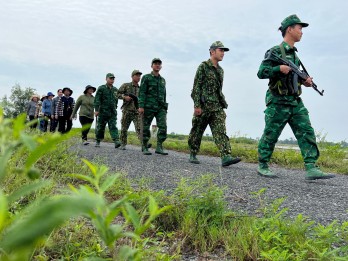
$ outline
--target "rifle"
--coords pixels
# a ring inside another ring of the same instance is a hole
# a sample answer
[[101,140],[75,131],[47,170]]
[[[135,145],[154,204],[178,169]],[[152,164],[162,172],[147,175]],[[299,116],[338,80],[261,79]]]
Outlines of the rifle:
[[[129,93],[125,93],[124,96],[128,96],[131,97],[134,103],[135,108],[137,109],[139,108],[138,101],[138,97],[133,94]],[[123,108],[123,105],[122,106]]]
[[[300,62],[301,67],[302,65],[303,71],[300,70],[292,61],[284,59],[276,55],[274,52],[270,51],[268,52],[270,53],[266,54],[266,59],[264,60],[271,60],[280,64],[289,66],[294,74],[293,82],[294,88],[296,84],[296,86],[295,90],[297,87],[297,83],[298,77],[304,81],[309,77],[309,75],[307,71],[301,61]],[[317,86],[312,80],[312,84],[311,87],[316,91],[322,96],[323,96],[324,92],[324,90],[320,91],[317,87]]]

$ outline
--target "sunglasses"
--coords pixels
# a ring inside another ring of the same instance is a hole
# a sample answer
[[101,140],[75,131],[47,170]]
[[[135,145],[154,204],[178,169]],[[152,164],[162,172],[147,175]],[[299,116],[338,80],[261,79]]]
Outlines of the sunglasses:
[[116,78],[114,77],[110,77],[108,78],[114,80]]

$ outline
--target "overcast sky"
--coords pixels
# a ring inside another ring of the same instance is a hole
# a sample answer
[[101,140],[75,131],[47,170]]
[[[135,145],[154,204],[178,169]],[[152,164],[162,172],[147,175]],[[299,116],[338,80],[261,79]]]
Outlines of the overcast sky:
[[[149,74],[151,59],[158,56],[164,62],[161,74],[167,81],[167,98],[169,103],[168,118],[168,132],[186,134],[190,132],[193,104],[190,95],[196,69],[201,62],[209,58],[208,49],[212,42],[220,39],[230,50],[220,64],[224,69],[225,75],[223,91],[229,104],[227,111],[227,127],[229,136],[244,136],[256,138],[261,136],[264,128],[264,100],[268,80],[258,80],[256,73],[266,50],[282,41],[280,33],[277,29],[286,16],[296,13],[302,21],[309,23],[309,27],[303,29],[302,41],[296,45],[299,51],[299,56],[319,88],[326,90],[323,98],[311,88],[305,88],[302,97],[310,113],[312,124],[316,132],[327,134],[328,141],[340,141],[348,139],[347,108],[348,88],[347,84],[348,38],[348,25],[347,18],[348,2],[342,0],[320,1],[300,1],[294,0],[287,3],[273,0],[267,1],[246,0],[240,1],[172,0],[124,0],[106,1],[50,0],[46,1],[32,0],[22,1],[14,0],[10,1],[0,0],[0,86],[3,95],[9,95],[12,86],[18,82],[22,87],[31,87],[36,89],[40,95],[67,86],[74,90],[73,97],[77,98],[88,84],[98,86],[105,83],[105,73],[112,72],[116,75],[115,87],[131,80],[130,75],[133,68]],[[286,127],[281,137],[282,139],[294,137],[290,128]],[[118,127],[120,128],[120,115],[118,115]]]

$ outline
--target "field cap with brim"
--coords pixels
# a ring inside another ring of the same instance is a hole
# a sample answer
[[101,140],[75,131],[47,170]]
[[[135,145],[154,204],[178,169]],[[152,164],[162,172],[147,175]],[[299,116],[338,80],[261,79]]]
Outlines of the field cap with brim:
[[54,97],[55,96],[52,92],[48,92],[46,96],[49,97],[50,96]]
[[143,73],[138,70],[133,70],[131,75],[132,77],[137,74],[143,75],[141,74]]
[[160,58],[155,58],[153,59],[152,60],[151,66],[153,63],[160,62],[162,65],[162,62]]
[[212,43],[209,50],[222,49],[225,51],[229,51],[229,48],[225,47],[224,46],[222,42],[220,41],[214,41],[216,42]]
[[112,73],[107,73],[106,76],[106,78],[115,78],[114,74]]
[[302,27],[306,27],[310,24],[302,22],[296,14],[294,14],[287,17],[281,22],[281,27],[280,25],[279,30],[283,31],[284,30],[288,27],[293,25],[298,24],[302,25]]
[[65,91],[65,90],[69,90],[70,92],[70,96],[71,96],[73,92],[69,87],[65,87],[62,89],[63,95]]
[[88,89],[93,89],[93,93],[94,92],[96,91],[96,87],[90,86],[92,85],[88,85],[85,87],[85,91],[82,93],[86,94]]

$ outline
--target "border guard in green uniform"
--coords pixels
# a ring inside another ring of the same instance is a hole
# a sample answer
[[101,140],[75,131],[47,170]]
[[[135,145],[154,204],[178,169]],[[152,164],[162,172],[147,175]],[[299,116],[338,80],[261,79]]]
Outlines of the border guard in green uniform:
[[117,110],[118,98],[117,94],[118,90],[117,88],[113,86],[115,78],[114,74],[108,73],[106,76],[106,84],[98,87],[95,97],[94,101],[95,115],[97,118],[96,141],[96,147],[100,147],[100,141],[104,138],[106,123],[108,126],[112,140],[113,140],[116,148],[120,147],[121,143],[119,140],[118,130],[116,125],[117,117]]
[[127,133],[130,125],[133,121],[135,128],[135,130],[139,139],[141,140],[140,133],[140,123],[138,110],[139,82],[141,78],[142,73],[138,70],[134,70],[131,74],[132,82],[122,84],[118,91],[118,95],[119,99],[123,99],[123,104],[121,108],[122,110],[121,128],[121,132],[120,139],[122,144],[120,148],[125,151],[127,142]]
[[141,82],[139,96],[139,109],[140,117],[143,117],[143,137],[142,150],[144,155],[149,155],[153,154],[148,150],[149,145],[148,142],[150,138],[150,126],[153,118],[156,118],[157,128],[158,126],[157,139],[157,145],[155,153],[163,155],[169,155],[163,149],[162,143],[166,140],[167,136],[167,114],[168,104],[166,100],[166,81],[159,73],[162,67],[162,61],[158,58],[154,58],[151,63],[152,71],[150,74],[147,74],[142,77]]
[[316,165],[319,155],[315,134],[308,115],[308,111],[304,105],[300,96],[302,91],[301,86],[312,87],[312,78],[310,77],[303,81],[299,80],[294,74],[289,66],[280,64],[269,58],[271,53],[279,57],[292,61],[295,65],[299,67],[301,63],[296,53],[295,43],[300,41],[302,37],[302,28],[309,25],[301,21],[297,15],[290,15],[283,20],[279,29],[283,37],[283,42],[267,51],[264,59],[261,64],[257,74],[260,79],[269,79],[268,89],[266,93],[265,128],[258,145],[258,162],[259,160],[258,174],[262,176],[271,178],[278,177],[270,170],[268,165],[276,143],[283,129],[288,122],[298,142],[304,160],[306,172],[305,179],[310,180],[331,178],[335,175],[329,175],[322,172]]
[[189,135],[188,143],[190,150],[190,157],[189,162],[196,164],[200,163],[196,156],[199,151],[202,137],[207,126],[210,126],[214,140],[220,152],[222,162],[222,166],[227,166],[238,163],[241,159],[238,157],[235,158],[231,156],[231,147],[229,138],[226,134],[226,114],[224,110],[228,106],[222,91],[224,72],[220,65],[218,63],[223,60],[224,53],[230,50],[219,41],[216,41],[211,45],[209,50],[210,54],[210,59],[201,63],[198,68],[195,76],[194,83],[191,95],[194,103],[194,115],[192,121],[192,128]]

